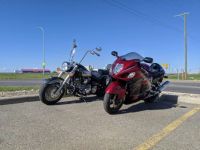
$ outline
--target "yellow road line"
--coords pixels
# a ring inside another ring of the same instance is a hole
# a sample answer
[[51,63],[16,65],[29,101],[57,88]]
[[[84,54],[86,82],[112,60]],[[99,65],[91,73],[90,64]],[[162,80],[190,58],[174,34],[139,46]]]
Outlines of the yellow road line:
[[172,122],[164,128],[159,132],[151,137],[146,141],[140,145],[133,149],[138,150],[147,150],[153,147],[154,146],[165,137],[168,135],[179,126],[190,117],[194,115],[196,113],[200,111],[200,107],[196,107],[198,108],[195,108],[185,114],[179,118]]

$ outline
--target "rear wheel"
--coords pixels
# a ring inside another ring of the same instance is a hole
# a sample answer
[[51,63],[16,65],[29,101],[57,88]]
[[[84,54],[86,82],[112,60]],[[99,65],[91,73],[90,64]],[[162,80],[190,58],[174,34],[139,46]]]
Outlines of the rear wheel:
[[107,78],[109,77],[105,76],[101,79],[101,80],[100,84],[97,89],[96,95],[99,97],[103,97],[105,94],[105,90],[107,86]]
[[116,97],[118,96],[114,94],[110,94],[106,93],[104,97],[104,103],[103,101],[104,108],[107,113],[112,114],[117,113],[122,106],[123,104],[123,100],[120,100]]
[[64,89],[63,89],[58,93],[55,92],[59,89],[60,85],[59,83],[54,83],[52,84],[46,84],[42,86],[39,93],[39,97],[42,102],[48,105],[52,105],[56,103],[63,97],[64,93]]
[[100,85],[97,89],[96,95],[98,96],[96,97],[103,97],[105,93],[105,88],[104,88],[101,86]]

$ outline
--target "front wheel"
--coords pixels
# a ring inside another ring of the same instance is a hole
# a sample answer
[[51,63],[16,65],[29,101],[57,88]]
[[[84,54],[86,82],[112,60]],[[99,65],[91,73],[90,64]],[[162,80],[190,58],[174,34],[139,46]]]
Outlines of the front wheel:
[[107,113],[112,114],[117,113],[122,106],[123,104],[123,100],[120,100],[118,99],[116,94],[110,94],[106,93],[104,97],[103,106],[104,104],[104,109]]
[[56,91],[59,89],[60,85],[59,83],[53,83],[51,84],[45,84],[40,88],[39,97],[41,101],[45,104],[50,105],[52,105],[56,103],[63,97],[64,93],[64,89],[63,89],[58,93],[56,95]]

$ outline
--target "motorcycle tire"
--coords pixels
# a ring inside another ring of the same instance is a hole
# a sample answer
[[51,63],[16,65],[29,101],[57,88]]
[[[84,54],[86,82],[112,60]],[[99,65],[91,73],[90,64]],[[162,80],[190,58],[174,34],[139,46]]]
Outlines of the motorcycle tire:
[[106,83],[107,77],[103,77],[101,80],[101,84],[102,85],[98,86],[97,92],[96,93],[97,97],[104,97],[105,93],[105,90],[107,86]]
[[48,91],[52,89],[50,88],[54,88],[55,90],[59,88],[60,84],[58,83],[54,83],[52,84],[44,84],[40,89],[39,93],[39,97],[40,101],[44,103],[44,104],[51,105],[56,104],[63,96],[65,92],[64,93],[64,89],[61,90],[61,93],[55,97],[50,97],[53,99],[48,99],[51,98],[47,96],[53,96],[48,94],[53,94],[51,93],[47,93],[50,92],[56,92],[54,91]]
[[96,91],[96,96],[99,97],[103,97],[105,94],[105,89],[103,88],[98,88],[97,93]]
[[110,107],[111,103],[111,99],[113,96],[113,94],[108,94],[107,92],[104,96],[103,105],[104,105],[104,109],[107,113],[112,114],[113,114],[117,113],[122,106],[123,105],[123,101],[122,101],[114,108]]

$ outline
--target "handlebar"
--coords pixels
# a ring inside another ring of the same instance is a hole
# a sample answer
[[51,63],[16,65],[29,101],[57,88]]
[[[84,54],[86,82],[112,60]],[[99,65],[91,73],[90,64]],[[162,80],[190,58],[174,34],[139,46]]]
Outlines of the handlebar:
[[95,51],[92,52],[98,56],[100,56],[100,54]]
[[[95,51],[95,50],[100,51],[101,49],[100,47],[99,49],[97,48],[94,50],[88,50],[84,55],[82,59],[80,60],[79,65],[87,55],[89,53],[91,53],[92,55],[96,54],[94,55],[100,56],[100,54]],[[98,50],[97,50],[97,49],[98,49]]]

